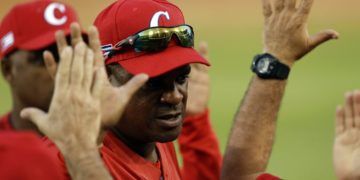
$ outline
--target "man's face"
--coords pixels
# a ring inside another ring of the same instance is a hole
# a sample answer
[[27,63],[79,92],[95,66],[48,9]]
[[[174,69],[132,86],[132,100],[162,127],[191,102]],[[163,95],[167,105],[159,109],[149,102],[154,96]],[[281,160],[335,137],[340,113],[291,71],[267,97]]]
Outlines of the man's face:
[[8,67],[8,71],[4,75],[8,81],[11,87],[14,101],[19,101],[22,105],[26,107],[30,106],[37,107],[43,110],[47,111],[49,107],[51,101],[54,85],[53,79],[51,78],[44,65],[43,60],[41,55],[41,51],[36,52],[32,51],[18,50],[9,56],[7,60]]
[[[191,70],[190,66],[188,65],[176,69],[158,77],[151,78],[146,85],[141,88],[133,97],[126,108],[121,120],[117,126],[116,131],[125,138],[145,143],[154,142],[167,142],[175,140],[177,138],[181,131],[186,106],[187,96],[188,76]],[[113,85],[121,85],[128,81],[132,76],[119,66],[117,65],[109,65],[112,66],[116,66],[111,68],[110,79]]]

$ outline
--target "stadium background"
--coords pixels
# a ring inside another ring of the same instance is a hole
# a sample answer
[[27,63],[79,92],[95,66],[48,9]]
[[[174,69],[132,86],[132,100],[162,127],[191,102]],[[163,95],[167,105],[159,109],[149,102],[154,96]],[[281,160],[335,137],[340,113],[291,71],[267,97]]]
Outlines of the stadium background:
[[[330,179],[335,179],[332,164],[332,153],[334,114],[335,108],[337,104],[343,103],[343,93],[359,87],[360,47],[360,26],[359,22],[360,16],[360,0],[316,0],[309,22],[310,34],[325,28],[332,28],[337,30],[341,36],[340,40],[328,43],[320,47],[314,52],[307,56],[293,68],[284,99],[278,121],[277,136],[268,171],[287,179],[307,179],[311,180]],[[212,80],[212,89],[211,104],[213,125],[220,140],[222,152],[224,150],[234,114],[243,96],[252,74],[249,69],[250,63],[254,55],[262,51],[262,27],[263,23],[260,0],[226,0],[222,1],[208,0],[173,0],[173,2],[181,7],[189,24],[195,27],[197,41],[204,40],[209,43],[212,66],[210,73]],[[71,0],[73,1],[62,1],[73,5],[78,12],[83,25],[88,27],[100,11],[113,1],[109,0]],[[6,113],[11,107],[10,92],[4,79],[0,77],[0,114]],[[1,0],[0,13],[1,19],[13,4],[25,1],[19,0]]]

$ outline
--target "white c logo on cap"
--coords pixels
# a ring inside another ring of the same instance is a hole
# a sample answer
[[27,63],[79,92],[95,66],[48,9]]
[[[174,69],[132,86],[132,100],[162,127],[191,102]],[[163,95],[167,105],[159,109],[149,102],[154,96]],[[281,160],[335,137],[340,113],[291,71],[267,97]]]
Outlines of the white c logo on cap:
[[170,20],[170,17],[168,12],[164,11],[160,11],[156,13],[155,13],[152,18],[151,20],[150,27],[158,27],[159,25],[159,20],[161,16],[165,16],[167,20]]
[[65,24],[67,20],[67,18],[64,14],[64,16],[60,18],[55,17],[55,10],[59,10],[61,13],[65,13],[66,9],[65,5],[60,3],[58,3],[54,2],[56,3],[51,3],[45,10],[44,16],[46,21],[50,24],[55,26],[59,26]]

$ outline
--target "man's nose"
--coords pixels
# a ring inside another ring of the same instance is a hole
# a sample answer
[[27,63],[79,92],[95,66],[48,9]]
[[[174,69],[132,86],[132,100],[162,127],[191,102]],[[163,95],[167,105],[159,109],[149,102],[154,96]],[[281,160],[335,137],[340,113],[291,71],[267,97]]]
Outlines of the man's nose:
[[162,95],[161,100],[162,104],[163,103],[174,105],[177,105],[182,102],[183,98],[184,98],[184,96],[179,90],[176,86],[170,90],[165,91]]

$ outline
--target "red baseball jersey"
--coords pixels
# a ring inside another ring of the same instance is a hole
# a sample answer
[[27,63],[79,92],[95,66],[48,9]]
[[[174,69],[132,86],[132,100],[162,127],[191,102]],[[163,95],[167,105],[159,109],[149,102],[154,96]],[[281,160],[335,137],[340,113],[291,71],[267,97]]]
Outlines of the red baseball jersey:
[[[206,112],[200,115],[187,117],[184,121],[183,130],[179,138],[179,143],[180,149],[183,159],[183,167],[181,171],[179,169],[175,151],[172,143],[157,143],[156,145],[160,158],[159,162],[155,163],[149,162],[131,150],[111,133],[107,134],[104,140],[103,145],[100,150],[102,158],[114,179],[161,179],[183,179],[187,180],[206,179],[219,179],[220,175],[222,159],[218,141],[210,123],[209,110],[206,110]],[[51,152],[52,156],[57,158],[57,166],[62,173],[62,179],[70,179],[63,159],[61,154],[53,143],[49,140],[45,138],[44,142]],[[0,118],[0,130],[14,130],[9,120],[10,113]],[[258,180],[276,180],[280,178],[267,174],[258,176]]]
[[[217,140],[210,124],[209,113],[208,110],[203,114],[198,116],[188,117],[184,120],[184,127],[179,140],[180,149],[183,156],[184,166],[182,171],[180,171],[173,143],[156,143],[157,151],[159,155],[159,161],[156,163],[151,163],[130,149],[112,133],[108,132],[104,139],[103,144],[100,150],[102,158],[111,174],[116,179],[167,179],[171,180],[182,179],[192,180],[199,179],[219,179],[220,175],[222,157],[220,151]],[[60,153],[57,149],[55,145],[52,145],[52,151],[60,157],[59,162],[62,167],[63,174],[69,178],[64,161]]]
[[14,129],[11,124],[10,121],[10,119],[11,113],[7,113],[7,114],[1,117],[0,118],[0,131],[5,130],[10,131],[14,131]]

